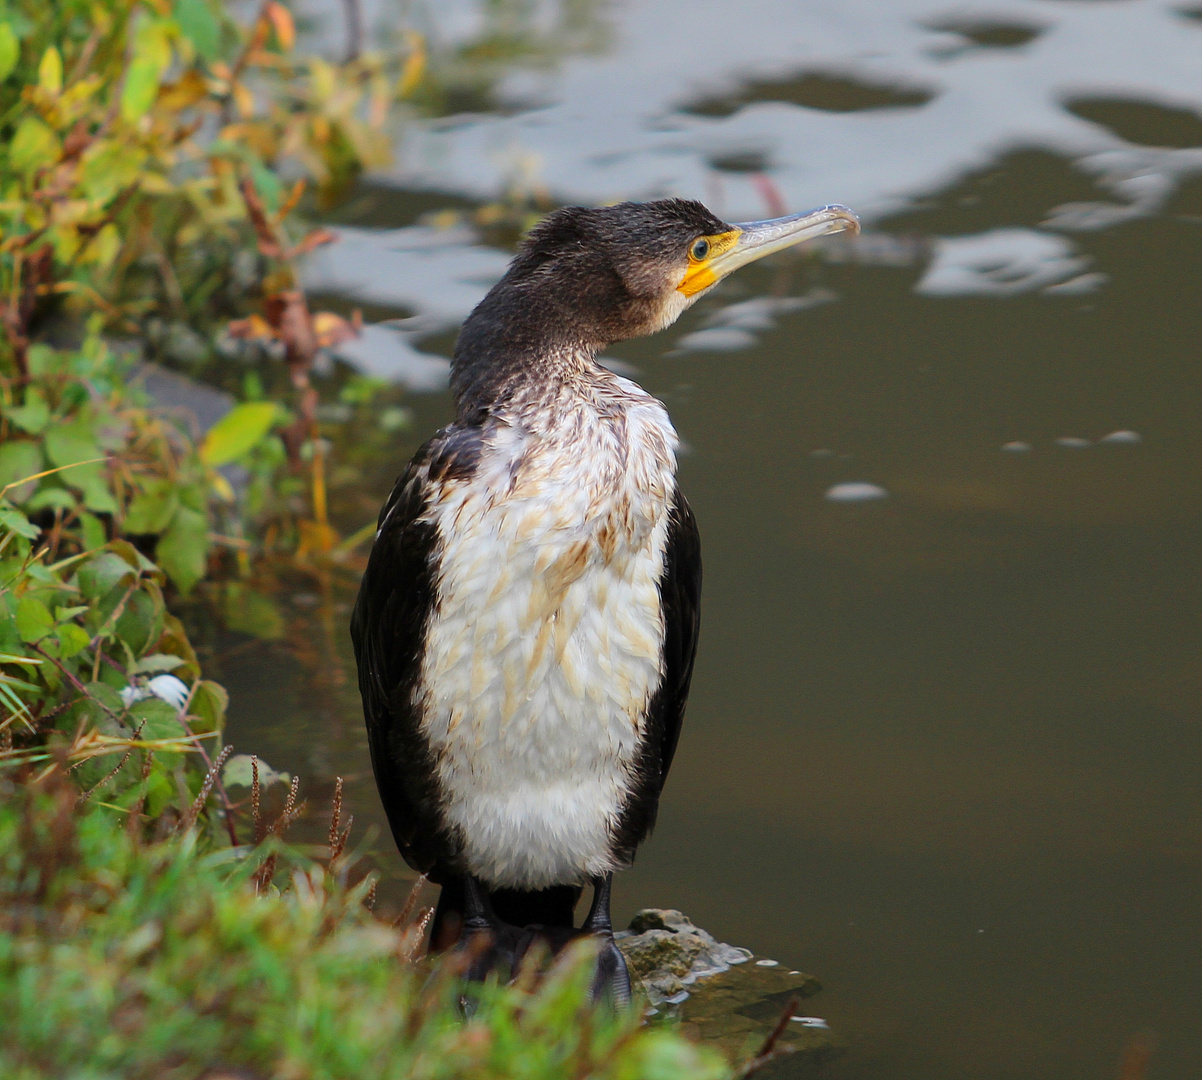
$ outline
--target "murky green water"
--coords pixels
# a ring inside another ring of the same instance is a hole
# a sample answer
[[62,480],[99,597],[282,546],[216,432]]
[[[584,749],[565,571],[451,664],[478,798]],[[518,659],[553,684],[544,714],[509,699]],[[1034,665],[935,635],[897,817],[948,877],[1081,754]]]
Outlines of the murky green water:
[[[1202,53],[1202,27],[1152,3],[1027,2],[999,6],[961,42],[903,38],[947,13],[908,4],[897,56],[928,58],[892,79],[911,99],[836,111],[838,90],[798,75],[766,113],[754,96],[789,81],[778,69],[752,77],[734,62],[710,80],[680,77],[642,111],[691,100],[703,116],[679,112],[693,155],[754,151],[792,210],[811,189],[868,210],[872,234],[856,253],[840,249],[745,270],[665,335],[612,348],[668,406],[688,447],[681,480],[701,523],[707,561],[703,636],[686,727],[654,837],[617,887],[618,915],[648,904],[678,907],[723,938],[820,975],[827,990],[806,1005],[851,1040],[851,1053],[823,1069],[834,1080],[1112,1078],[1133,1035],[1154,1032],[1153,1080],[1202,1075],[1202,364],[1202,211],[1201,154],[1188,127],[1202,96],[1152,85],[1177,55],[1144,56],[1166,19]],[[336,590],[325,602],[306,582],[286,591],[290,637],[276,644],[223,638],[218,675],[232,690],[231,741],[301,775],[317,802],[336,774],[349,776],[356,822],[384,826],[370,777],[346,631],[350,593]],[[900,16],[865,1],[803,14],[764,2],[743,13],[778,44],[853,57],[861,28],[879,48]],[[414,446],[451,415],[445,393],[407,395],[415,420],[338,495],[347,528],[368,520]],[[925,181],[911,167],[917,156],[870,140],[946,104],[968,77],[941,94],[931,72],[972,64],[986,88],[937,122]],[[551,108],[540,150],[557,199],[589,197],[587,154],[570,141],[571,125]],[[579,106],[575,85],[638,51],[655,5],[607,10],[617,41],[609,60],[579,59],[550,84]],[[1030,83],[1059,63],[1078,81],[1062,92],[1064,124],[1106,123],[1096,147],[1053,136],[1029,98]],[[726,203],[732,217],[758,196],[754,173],[711,170],[667,186]],[[432,197],[389,193],[371,226],[408,224]],[[836,162],[824,180],[822,141],[800,155],[794,114],[828,128]],[[687,5],[666,4],[661,47],[693,47]],[[415,340],[423,350],[447,351],[452,304]],[[833,502],[824,493],[849,481],[879,485],[886,498]],[[479,250],[470,236],[440,289],[460,289]],[[1007,144],[984,148],[982,130],[1013,101]],[[671,133],[629,151],[652,174]],[[376,846],[397,890],[404,875],[384,836]],[[399,290],[392,304],[422,314],[421,290]],[[444,187],[470,195],[449,154]],[[348,284],[343,294],[384,303],[380,293]],[[599,114],[582,112],[584,135],[603,130]],[[1064,30],[1064,56],[1037,60]],[[1106,66],[1118,54],[1135,56],[1127,73]],[[361,431],[333,435],[362,449]],[[654,195],[651,183],[615,194]]]

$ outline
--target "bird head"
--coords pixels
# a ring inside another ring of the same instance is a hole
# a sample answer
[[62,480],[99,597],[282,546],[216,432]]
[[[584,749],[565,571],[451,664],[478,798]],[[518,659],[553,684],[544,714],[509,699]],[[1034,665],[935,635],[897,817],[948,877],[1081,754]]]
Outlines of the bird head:
[[569,207],[553,212],[530,231],[503,283],[521,292],[535,293],[552,307],[563,325],[573,327],[579,338],[604,347],[608,342],[653,333],[673,323],[688,307],[736,269],[762,257],[813,238],[843,231],[859,232],[858,218],[847,208],[835,205],[781,218],[730,224],[719,219],[699,202],[679,198],[598,208]]

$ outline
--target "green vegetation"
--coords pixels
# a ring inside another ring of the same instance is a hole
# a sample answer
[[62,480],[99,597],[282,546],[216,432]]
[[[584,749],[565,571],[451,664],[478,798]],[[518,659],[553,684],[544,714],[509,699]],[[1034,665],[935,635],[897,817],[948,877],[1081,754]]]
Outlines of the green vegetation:
[[5,1018],[0,1070],[14,1080],[70,1077],[192,1078],[220,1068],[253,1070],[253,1075],[303,1080],[310,1078],[536,1078],[591,1077],[618,1080],[718,1080],[727,1070],[717,1054],[694,1047],[671,1033],[640,1028],[637,1015],[596,1012],[587,1003],[588,953],[567,954],[545,977],[502,989],[493,984],[470,989],[476,1008],[465,1022],[453,964],[433,969],[411,961],[416,935],[372,920],[362,903],[368,885],[347,889],[333,868],[309,861],[295,870],[286,893],[257,896],[251,879],[256,860],[205,851],[192,832],[171,843],[141,844],[102,807],[76,812],[74,789],[63,783],[41,789],[10,787],[0,800],[0,1002]]
[[[10,0],[0,3],[0,1007],[5,1015],[0,1071],[14,1078],[194,1077],[222,1067],[264,1077],[519,1077],[708,1078],[727,1074],[725,1063],[669,1031],[642,1028],[637,1017],[592,1010],[587,949],[509,986],[463,987],[457,960],[418,961],[424,919],[383,924],[370,911],[375,884],[349,859],[336,795],[330,850],[322,855],[285,844],[285,828],[298,815],[297,785],[266,790],[273,775],[223,744],[226,691],[206,678],[173,604],[208,580],[244,597],[269,556],[316,574],[350,554],[358,537],[342,542],[327,521],[324,453],[309,370],[319,348],[355,331],[354,322],[309,310],[293,262],[331,236],[300,221],[301,210],[332,205],[362,169],[387,157],[387,114],[400,98],[437,99],[422,40],[411,32],[393,57],[365,53],[342,66],[292,54],[295,32],[287,8],[268,0],[243,28],[214,0]],[[226,326],[235,337],[273,341],[286,361],[287,383],[272,401],[255,371],[244,400],[202,438],[154,407],[137,385],[148,326],[173,326],[208,350]],[[226,466],[237,465],[245,482],[232,485]],[[276,805],[274,825],[264,824],[264,803]]]

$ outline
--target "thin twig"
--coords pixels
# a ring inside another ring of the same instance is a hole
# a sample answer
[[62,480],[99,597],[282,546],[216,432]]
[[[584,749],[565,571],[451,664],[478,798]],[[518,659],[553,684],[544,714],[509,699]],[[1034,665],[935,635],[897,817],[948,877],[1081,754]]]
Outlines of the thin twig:
[[755,1056],[743,1065],[736,1075],[736,1080],[744,1080],[758,1072],[778,1058],[795,1052],[795,1047],[778,1045],[778,1041],[787,1028],[799,1004],[796,997],[790,999],[776,1024]]
[[271,0],[264,0],[257,13],[251,26],[251,30],[240,54],[236,59],[228,80],[229,89],[225,97],[222,112],[222,122],[227,125],[231,120],[230,109],[233,102],[233,91],[252,54],[259,49],[266,40],[270,27],[267,16],[267,10]]

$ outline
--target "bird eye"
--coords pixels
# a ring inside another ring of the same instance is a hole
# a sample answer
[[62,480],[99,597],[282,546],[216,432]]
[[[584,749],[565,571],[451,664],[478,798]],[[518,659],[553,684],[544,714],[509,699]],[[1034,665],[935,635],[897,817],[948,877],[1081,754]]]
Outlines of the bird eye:
[[692,258],[699,261],[705,259],[709,253],[710,247],[709,241],[703,237],[694,242],[690,250],[690,254]]

